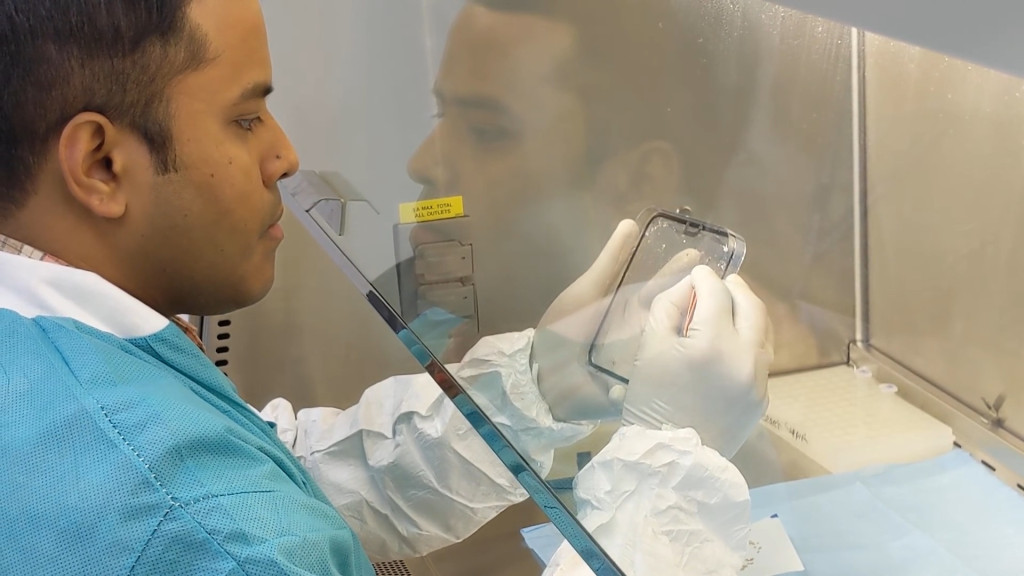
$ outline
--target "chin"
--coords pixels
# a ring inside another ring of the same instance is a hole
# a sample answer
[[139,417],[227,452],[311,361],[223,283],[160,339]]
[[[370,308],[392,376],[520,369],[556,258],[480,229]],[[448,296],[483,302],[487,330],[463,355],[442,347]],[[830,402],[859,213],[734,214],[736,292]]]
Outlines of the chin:
[[232,292],[222,300],[223,304],[217,314],[228,314],[255,305],[264,299],[272,289],[275,277],[273,266],[269,271],[255,274],[251,273],[241,281],[228,287]]
[[262,276],[251,284],[251,288],[247,292],[245,300],[241,308],[249,307],[258,303],[264,299],[270,292],[273,287],[275,279],[275,274],[272,266],[269,273]]

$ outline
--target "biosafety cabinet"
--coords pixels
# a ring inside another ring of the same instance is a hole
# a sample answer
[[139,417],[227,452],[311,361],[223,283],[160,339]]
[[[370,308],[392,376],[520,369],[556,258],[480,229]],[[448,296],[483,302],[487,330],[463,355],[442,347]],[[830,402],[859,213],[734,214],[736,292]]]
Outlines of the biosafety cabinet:
[[[607,442],[618,426],[615,418],[598,418],[592,433],[557,448],[548,470],[532,469],[500,414],[458,370],[465,353],[491,336],[535,329],[534,358],[556,298],[594,263],[617,223],[653,207],[728,229],[742,238],[747,249],[740,273],[765,303],[775,328],[768,412],[732,461],[750,486],[752,528],[742,574],[1024,575],[1024,124],[1024,7],[996,2],[785,0],[673,0],[561,2],[431,0],[414,2],[264,0],[278,90],[270,106],[301,154],[303,171],[280,185],[288,210],[274,289],[264,302],[235,314],[201,319],[209,353],[253,406],[282,395],[301,407],[353,405],[365,389],[390,376],[428,371],[530,491],[534,500],[512,508],[463,543],[419,558],[381,560],[380,575],[540,574],[553,546],[567,536],[599,574],[618,574],[615,542],[592,537],[575,517],[572,479]],[[589,375],[592,340],[580,335],[580,352],[564,358]]]

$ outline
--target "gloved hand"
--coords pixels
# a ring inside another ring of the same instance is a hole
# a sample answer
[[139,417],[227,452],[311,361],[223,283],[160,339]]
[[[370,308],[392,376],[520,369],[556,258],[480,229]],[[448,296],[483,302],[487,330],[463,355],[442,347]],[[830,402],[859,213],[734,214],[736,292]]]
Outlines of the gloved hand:
[[617,382],[590,367],[588,361],[590,347],[607,312],[614,331],[602,335],[610,347],[628,351],[631,364],[647,321],[649,307],[657,295],[677,283],[696,265],[700,254],[690,249],[678,254],[645,284],[621,287],[617,298],[611,299],[619,279],[639,236],[639,229],[635,221],[627,220],[621,222],[590,269],[564,291],[549,307],[539,324],[534,337],[532,360],[536,370],[538,386],[556,419],[562,421],[587,421],[619,417],[622,405],[622,394],[609,396]]
[[[767,410],[767,372],[773,359],[773,335],[765,306],[738,275],[722,281],[709,267],[697,266],[688,278],[656,297],[652,304],[631,380],[625,392],[623,423],[659,429],[666,425],[681,428],[693,427],[705,444],[729,459],[735,454]],[[697,303],[688,332],[682,335],[691,296],[695,290]]]
[[544,314],[535,333],[531,355],[538,386],[555,419],[562,421],[596,420],[614,415],[613,406],[608,397],[608,391],[612,384],[608,378],[590,369],[587,362],[589,347],[603,317],[609,298],[639,236],[639,227],[634,221],[627,220],[620,223],[591,267],[578,279],[559,295]]

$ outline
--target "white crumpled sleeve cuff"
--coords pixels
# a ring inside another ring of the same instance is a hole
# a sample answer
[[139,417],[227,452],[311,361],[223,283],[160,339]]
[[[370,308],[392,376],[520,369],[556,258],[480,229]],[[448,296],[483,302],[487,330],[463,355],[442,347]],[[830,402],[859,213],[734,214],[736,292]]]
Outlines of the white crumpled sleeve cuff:
[[427,374],[392,377],[367,389],[358,404],[344,411],[332,408],[309,408],[292,415],[287,401],[275,400],[260,414],[277,425],[278,436],[295,455],[356,534],[369,555],[379,561],[421,556],[466,538],[506,508],[526,498],[526,493]]
[[[652,430],[629,425],[618,431],[610,442],[576,478],[575,489],[579,520],[626,574],[638,575],[667,573],[708,576],[736,576],[741,570],[746,553],[750,519],[749,489],[740,472],[727,460],[710,448],[703,447],[695,430]],[[592,573],[568,544],[564,544],[555,555],[544,574],[548,576],[580,576]]]
[[283,398],[276,398],[266,405],[262,411],[256,411],[264,421],[274,424],[276,433],[281,442],[293,453],[297,435],[297,422],[295,412],[291,403]]
[[451,368],[470,396],[513,445],[529,462],[543,479],[551,468],[555,450],[571,445],[588,436],[595,428],[594,424],[563,422],[555,420],[537,385],[535,372],[530,361],[534,330],[491,336],[483,339],[468,352],[462,363]]
[[[420,556],[466,538],[507,507],[528,497],[524,490],[427,374],[393,377],[368,388],[357,405],[345,410],[330,408],[305,409],[296,414],[287,400],[275,399],[259,414],[267,421],[275,423],[278,437],[307,469],[352,528],[371,557],[384,560]],[[551,466],[553,447],[572,442],[588,433],[591,427],[554,422],[540,395],[529,367],[531,333],[504,335],[485,339],[467,356],[465,364],[450,367],[493,421],[544,475]]]

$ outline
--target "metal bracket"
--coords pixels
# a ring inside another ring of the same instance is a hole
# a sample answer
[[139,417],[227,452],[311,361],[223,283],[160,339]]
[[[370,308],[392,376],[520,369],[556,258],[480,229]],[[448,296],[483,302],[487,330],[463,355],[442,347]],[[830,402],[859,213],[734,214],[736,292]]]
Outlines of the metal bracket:
[[344,236],[349,204],[359,202],[364,203],[379,215],[379,211],[346,179],[340,173],[328,171],[319,172],[303,169],[280,184],[289,189],[284,193],[290,193],[300,204],[302,209],[325,225],[338,237]]
[[994,401],[990,403],[988,399],[982,397],[982,400],[985,406],[989,416],[983,419],[984,422],[991,427],[996,428],[1001,428],[1005,421],[1005,417],[1000,415],[1000,412],[1006,400],[1006,393],[1001,393],[996,397]]

